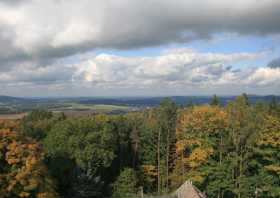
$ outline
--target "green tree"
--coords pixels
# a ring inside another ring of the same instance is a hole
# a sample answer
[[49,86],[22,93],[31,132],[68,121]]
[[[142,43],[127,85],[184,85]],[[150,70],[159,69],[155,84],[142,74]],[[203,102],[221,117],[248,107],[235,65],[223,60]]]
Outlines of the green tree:
[[30,137],[34,138],[38,140],[41,140],[46,137],[47,134],[55,124],[55,123],[63,120],[66,119],[65,115],[62,113],[53,114],[52,112],[42,109],[35,109],[22,119],[21,124],[21,129],[24,134]]
[[115,198],[132,198],[137,196],[138,189],[137,188],[137,178],[136,174],[134,170],[130,168],[125,168],[120,174],[116,181],[114,182],[113,187],[113,193],[112,197]]
[[230,190],[235,196],[239,198],[244,197],[252,197],[254,194],[254,190],[256,190],[251,187],[255,184],[254,181],[254,174],[248,170],[250,170],[250,162],[252,161],[253,147],[254,143],[258,138],[260,132],[260,128],[263,122],[263,118],[262,114],[257,114],[253,106],[249,106],[248,99],[245,94],[241,96],[237,97],[235,101],[228,104],[227,108],[227,112],[229,117],[229,134],[227,146],[228,154],[230,158],[232,170],[232,180],[234,183],[234,187]]
[[244,92],[241,96],[237,97],[236,101],[237,100],[240,100],[241,97],[243,99],[245,104],[248,106],[250,105],[249,98],[247,94],[245,93]]
[[[164,152],[162,157],[165,164],[163,169],[165,170],[162,177],[164,180],[162,185],[166,193],[170,190],[169,187],[170,181],[169,181],[171,165],[174,158],[173,158],[172,154],[174,154],[171,149],[175,144],[176,137],[175,134],[176,125],[177,113],[177,107],[175,103],[169,98],[165,98],[161,103],[158,111],[159,123],[160,128],[162,136],[162,141],[163,147],[161,148]],[[159,156],[159,160],[160,158],[162,156]]]
[[220,104],[219,99],[216,94],[215,94],[212,99],[210,103],[211,106],[218,106]]
[[258,189],[258,197],[271,197],[275,198],[280,196],[280,157],[279,153],[280,147],[280,122],[279,118],[270,115],[270,116],[266,115],[263,123],[260,129],[260,133],[254,145],[253,156],[251,160],[250,167],[251,170],[254,170],[254,174],[255,178],[254,183],[255,188]]
[[[75,197],[101,197],[101,189],[107,183],[102,179],[107,170],[111,165],[112,161],[115,157],[114,152],[115,148],[113,127],[108,116],[102,115],[96,115],[94,116],[76,118],[70,118],[63,121],[59,122],[53,127],[44,140],[44,146],[48,159],[48,165],[54,165],[58,166],[61,162],[66,164],[70,162],[71,166],[68,165],[60,169],[56,169],[50,166],[53,175],[61,175],[68,172],[71,176],[73,173],[73,181],[70,181],[70,190],[74,189],[74,192],[70,191],[67,189],[61,189],[62,192],[67,195],[74,193]],[[63,176],[59,181],[60,186],[65,186],[65,182],[67,182]]]
[[272,96],[271,100],[269,104],[269,114],[276,116],[279,116],[280,118],[280,111],[279,104],[278,104],[276,96]]
[[143,182],[144,190],[147,192],[155,192],[158,186],[156,183],[158,176],[157,178],[158,173],[157,169],[159,168],[157,166],[158,146],[157,142],[158,138],[158,123],[156,117],[157,113],[155,109],[154,109],[143,112],[142,123],[140,135],[140,145],[139,156],[141,163],[141,167],[143,171],[143,176],[144,180]]

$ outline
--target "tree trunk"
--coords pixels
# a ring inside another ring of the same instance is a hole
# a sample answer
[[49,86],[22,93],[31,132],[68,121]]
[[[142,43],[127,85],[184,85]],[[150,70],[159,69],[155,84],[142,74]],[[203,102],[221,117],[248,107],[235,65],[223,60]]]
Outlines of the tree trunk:
[[136,142],[134,148],[133,164],[133,168],[135,169],[137,164],[138,148],[138,142]]
[[[242,178],[243,168],[243,161],[242,150],[242,146],[240,150],[240,154],[239,169],[239,178],[241,179]],[[241,191],[241,185],[239,181],[238,190],[239,188],[238,193],[238,198],[241,198],[241,194],[240,189]]]
[[221,135],[220,138],[220,146],[219,151],[220,149],[219,154],[219,160],[221,166],[222,164],[222,150],[223,140]]
[[144,198],[143,187],[141,185],[140,190],[140,198]]
[[182,175],[181,179],[182,177],[181,184],[185,183],[184,182],[185,171],[184,168],[184,155],[183,151],[181,155],[182,169]]
[[160,178],[160,149],[161,133],[161,129],[159,129],[158,134],[157,149],[157,170],[158,168],[157,173],[157,184],[158,196],[160,193],[160,187],[161,183]]
[[169,149],[170,151],[169,142],[169,138],[170,134],[169,134],[170,132],[168,127],[167,132],[167,144],[166,148],[167,146],[166,150],[167,154],[166,152],[166,192],[168,192],[169,186]]
[[[222,135],[220,135],[220,139],[219,154],[219,164],[221,167],[222,163],[222,148],[223,142]],[[218,198],[221,198],[222,196],[223,191],[220,189],[219,188]]]

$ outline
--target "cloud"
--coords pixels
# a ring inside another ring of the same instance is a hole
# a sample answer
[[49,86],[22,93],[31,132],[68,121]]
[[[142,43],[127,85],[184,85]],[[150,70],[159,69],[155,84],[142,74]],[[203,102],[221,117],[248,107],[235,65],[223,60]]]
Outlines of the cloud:
[[79,69],[76,75],[82,81],[98,86],[102,86],[106,85],[119,87],[118,86],[145,86],[149,87],[157,85],[175,87],[189,86],[190,87],[202,87],[239,84],[261,86],[275,83],[280,77],[278,69],[266,68],[258,68],[244,69],[236,71],[232,70],[228,65],[237,63],[246,60],[254,60],[263,56],[263,52],[257,53],[234,53],[230,54],[218,53],[203,53],[188,49],[174,49],[155,57],[124,57],[106,54],[101,54],[79,64]]
[[98,48],[126,49],[160,45],[170,43],[178,43],[187,42],[198,39],[209,39],[216,32],[232,32],[240,34],[247,34],[272,35],[280,33],[280,11],[280,2],[273,0],[237,0],[233,1],[215,0],[175,0],[171,1],[167,0],[140,1],[132,0],[107,1],[87,0],[50,0],[46,1],[32,0],[10,0],[0,2],[0,46],[6,46],[0,48],[0,68],[17,60],[21,61],[55,59]]
[[20,84],[26,83],[27,84],[31,84],[35,86],[39,84],[44,84],[49,85],[62,83],[66,83],[72,80],[72,76],[74,75],[75,71],[71,66],[54,64],[45,66],[46,67],[37,67],[37,64],[32,62],[24,62],[16,67],[5,72],[1,72],[0,75],[0,83],[8,85],[11,84],[15,85]]
[[[176,94],[183,95],[188,92],[192,94],[210,94],[214,93],[223,94],[229,94],[229,90],[232,94],[245,92],[256,93],[278,93],[280,84],[280,68],[261,67],[253,68],[244,68],[236,70],[227,65],[234,65],[243,61],[256,60],[264,56],[264,52],[252,53],[243,52],[237,53],[206,53],[183,48],[164,51],[159,55],[154,57],[130,57],[107,54],[86,55],[79,58],[76,55],[74,60],[81,59],[75,63],[69,61],[72,57],[64,59],[43,67],[36,67],[36,63],[30,62],[26,62],[16,67],[5,72],[0,73],[0,84],[3,90],[8,89],[14,90],[24,85],[21,89],[26,91],[27,87],[37,90],[36,93],[45,94],[41,91],[46,89],[46,92],[70,95],[74,92],[78,94],[87,95],[138,95],[153,95],[155,94],[172,95]],[[53,92],[53,90],[58,90],[61,92]]]
[[251,85],[260,86],[264,86],[276,84],[280,86],[280,68],[272,68],[262,67],[264,68],[259,68],[255,70],[243,80],[243,83]]
[[275,59],[274,59],[268,63],[268,67],[275,68],[280,68],[280,57]]

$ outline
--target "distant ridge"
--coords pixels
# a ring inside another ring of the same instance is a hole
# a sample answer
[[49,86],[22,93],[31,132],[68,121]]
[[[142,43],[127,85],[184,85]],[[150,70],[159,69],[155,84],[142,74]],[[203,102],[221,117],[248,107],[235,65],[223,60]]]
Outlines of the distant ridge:
[[[179,105],[184,105],[192,103],[193,104],[203,104],[208,103],[212,100],[212,96],[172,96],[168,97],[152,97],[130,98],[106,98],[94,98],[84,99],[79,102],[82,104],[103,104],[120,105],[124,105],[129,104],[127,105],[144,106],[154,106],[159,105],[161,101],[165,98],[170,98],[176,103]],[[251,103],[255,103],[259,101],[266,102],[270,102],[272,97],[272,95],[264,96],[252,95],[248,95],[249,100]],[[224,105],[229,101],[233,100],[237,97],[235,96],[218,96],[221,104]],[[279,102],[280,102],[280,96],[276,96]]]
[[16,97],[8,96],[4,95],[0,95],[0,102],[5,103],[7,103],[20,101],[26,100],[24,98]]
[[[43,98],[31,98],[17,97],[2,95],[0,95],[0,103],[10,103],[8,104],[17,103],[34,103],[38,104],[43,103],[54,103],[73,102],[81,104],[86,104],[90,105],[95,104],[120,105],[137,106],[155,106],[159,105],[161,101],[165,98],[169,98],[179,105],[184,105],[192,103],[193,104],[203,104],[208,103],[212,100],[212,96],[178,96],[156,97],[98,97],[59,97],[53,98],[55,97]],[[251,103],[255,103],[259,101],[267,102],[271,101],[272,95],[261,96],[257,95],[248,95],[249,100]],[[224,105],[229,101],[234,100],[236,96],[218,96],[221,104]],[[278,101],[280,102],[280,96],[276,96]]]

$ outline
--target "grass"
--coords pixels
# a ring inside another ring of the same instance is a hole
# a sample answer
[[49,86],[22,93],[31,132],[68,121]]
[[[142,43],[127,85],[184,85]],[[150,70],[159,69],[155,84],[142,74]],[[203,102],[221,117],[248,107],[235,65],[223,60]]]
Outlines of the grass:
[[130,111],[134,109],[133,107],[128,106],[114,105],[98,104],[94,105],[90,105],[74,103],[65,103],[66,107],[56,108],[55,108],[51,110],[60,111],[75,110],[79,110],[84,111],[82,110],[100,111],[110,112],[113,111]]
[[92,105],[91,108],[97,110],[129,110],[132,108],[127,106],[111,105],[105,105],[99,104],[101,105]]
[[[123,113],[137,110],[137,108],[129,106],[121,105],[117,105],[97,104],[82,104],[76,103],[72,102],[74,103],[63,103],[55,105],[46,106],[41,104],[40,104],[35,108],[42,108],[55,112],[65,112],[66,114],[81,115],[93,113],[116,113],[123,112]],[[0,108],[0,119],[18,119],[22,118],[25,114],[25,113],[16,113],[18,112],[15,108],[11,106],[7,107],[8,106],[4,107],[9,110],[7,110],[3,111],[3,108],[1,112],[1,105]],[[20,112],[29,112],[36,107],[30,107],[26,109],[21,109],[21,111]]]
[[5,114],[1,115],[0,113],[0,120],[4,119],[3,120],[17,119],[21,119],[27,114],[25,113],[21,113],[17,114]]

